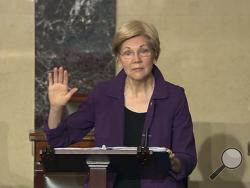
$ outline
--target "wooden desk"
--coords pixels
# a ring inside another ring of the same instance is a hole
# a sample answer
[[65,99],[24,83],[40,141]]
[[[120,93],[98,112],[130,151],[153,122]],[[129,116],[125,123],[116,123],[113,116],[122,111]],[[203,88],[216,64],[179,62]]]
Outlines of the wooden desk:
[[[43,170],[43,167],[40,161],[41,161],[40,152],[43,149],[48,146],[48,145],[45,133],[41,130],[34,130],[36,131],[31,131],[29,134],[29,140],[33,142],[34,160],[34,188],[43,188],[45,187],[44,182],[45,182],[44,177],[45,174]],[[94,145],[94,137],[93,133],[90,133],[79,142],[72,145],[69,147],[93,147]]]

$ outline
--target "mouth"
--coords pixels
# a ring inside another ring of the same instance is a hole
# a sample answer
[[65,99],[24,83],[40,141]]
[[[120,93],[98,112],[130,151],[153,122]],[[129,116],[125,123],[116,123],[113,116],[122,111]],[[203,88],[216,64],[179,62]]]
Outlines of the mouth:
[[133,68],[132,71],[138,72],[143,70],[143,68]]

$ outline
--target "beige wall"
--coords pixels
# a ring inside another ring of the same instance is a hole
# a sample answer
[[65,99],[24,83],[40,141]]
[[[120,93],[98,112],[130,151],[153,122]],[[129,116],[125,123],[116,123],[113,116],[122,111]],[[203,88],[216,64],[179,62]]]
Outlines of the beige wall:
[[33,172],[32,170],[33,160],[31,148],[31,144],[29,141],[28,134],[29,130],[33,128],[34,122],[34,13],[33,2],[30,0],[15,1],[17,0],[0,0],[0,149],[0,188],[24,188],[33,187]]
[[[246,0],[225,0],[215,1],[205,0],[201,1],[195,0],[188,0],[184,1],[178,0],[117,0],[117,24],[119,25],[126,20],[139,19],[152,23],[158,28],[162,45],[162,53],[159,60],[158,65],[168,80],[184,87],[188,96],[190,108],[193,117],[199,163],[190,178],[192,187],[215,187],[230,186],[242,188],[250,187],[250,156],[247,156],[247,141],[250,141],[250,81],[249,77],[250,67],[250,12],[250,2]],[[28,140],[28,130],[33,128],[34,124],[34,8],[32,0],[23,0],[19,1],[9,0],[0,0],[0,97],[1,101],[0,110],[0,145],[1,149],[0,156],[0,187],[32,187],[32,166],[33,162],[31,144]],[[233,171],[226,170],[212,184],[208,179],[209,174],[220,165],[220,155],[226,147],[237,147],[242,151],[244,159],[241,167]]]
[[[247,143],[250,139],[250,37],[250,1],[242,0],[222,0],[218,1],[204,0],[136,0],[117,0],[117,24],[118,26],[125,21],[132,19],[140,19],[154,24],[158,29],[160,35],[162,50],[158,65],[167,79],[172,82],[182,86],[185,88],[194,122],[194,129],[196,138],[198,158],[198,166],[190,177],[191,183],[190,187],[215,187],[221,188],[222,186],[243,188],[250,187],[250,156],[247,156]],[[237,170],[226,170],[213,182],[209,181],[208,176],[221,164],[220,157],[221,153],[228,147],[237,147],[243,154],[243,163]]]

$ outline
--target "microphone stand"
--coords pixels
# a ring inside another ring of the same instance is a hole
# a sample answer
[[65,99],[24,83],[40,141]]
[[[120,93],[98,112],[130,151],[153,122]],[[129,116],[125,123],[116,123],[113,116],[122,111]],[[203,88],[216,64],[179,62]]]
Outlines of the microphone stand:
[[145,131],[144,137],[145,135],[145,137],[143,145],[137,147],[137,156],[142,164],[144,164],[149,160],[149,156],[153,153],[149,150],[148,142],[149,136],[149,129],[148,127]]

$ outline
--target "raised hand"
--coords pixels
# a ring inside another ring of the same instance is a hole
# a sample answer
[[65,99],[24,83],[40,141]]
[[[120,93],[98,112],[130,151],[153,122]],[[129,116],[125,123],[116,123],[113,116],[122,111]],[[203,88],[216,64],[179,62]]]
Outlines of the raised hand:
[[48,95],[51,109],[52,108],[60,108],[64,106],[68,102],[71,97],[78,89],[76,88],[70,89],[68,86],[68,72],[61,67],[59,68],[55,67],[52,72],[51,71],[48,75],[49,86],[48,87]]

